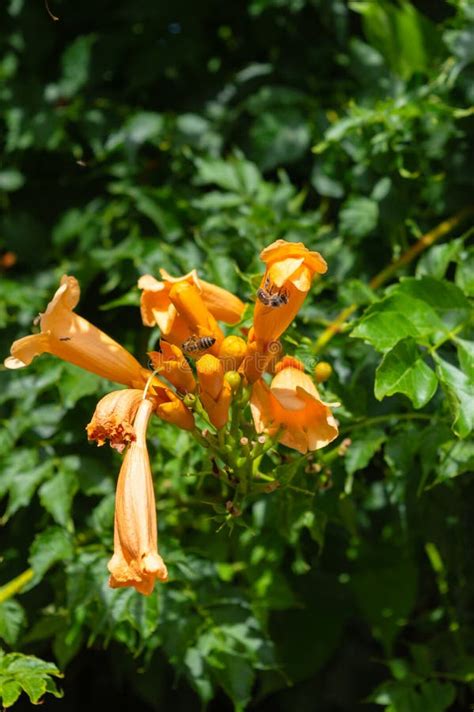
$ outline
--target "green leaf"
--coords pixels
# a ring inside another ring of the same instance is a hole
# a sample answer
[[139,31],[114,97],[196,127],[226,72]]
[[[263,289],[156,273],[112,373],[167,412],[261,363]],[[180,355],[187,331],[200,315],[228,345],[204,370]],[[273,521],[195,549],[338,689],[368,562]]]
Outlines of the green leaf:
[[443,712],[449,708],[455,699],[456,693],[455,687],[451,683],[441,682],[437,680],[431,680],[422,683],[420,687],[420,693],[422,700],[423,710],[430,710],[430,712]]
[[318,163],[316,163],[311,174],[311,182],[316,191],[321,195],[337,199],[344,197],[344,187],[342,183],[331,176],[324,172],[323,167]]
[[436,313],[430,306],[423,301],[396,293],[370,306],[352,331],[351,336],[357,338],[362,338],[380,351],[384,351],[393,347],[401,340],[407,337],[413,337],[418,340],[425,339],[432,334],[441,331],[443,326]]
[[34,656],[17,653],[6,654],[0,651],[0,698],[5,708],[13,706],[23,690],[28,696],[31,703],[38,704],[47,692],[58,698],[62,697],[62,692],[57,689],[56,684],[52,677],[63,677],[54,664],[46,662]]
[[424,302],[432,308],[443,322],[445,328],[450,330],[467,322],[472,315],[472,309],[469,301],[460,289],[454,284],[445,280],[440,280],[429,277],[417,278],[403,278],[395,288],[396,292]]
[[92,49],[96,39],[96,35],[91,34],[77,37],[71,44],[69,44],[64,52],[61,60],[62,70],[62,76],[60,80],[57,84],[51,84],[46,87],[46,96],[50,102],[72,97],[81,89],[88,80],[91,61]]
[[417,263],[416,272],[417,277],[430,276],[440,280],[444,277],[450,263],[457,260],[459,253],[463,245],[463,240],[453,240],[441,245],[436,245],[424,254]]
[[383,55],[392,70],[403,78],[408,80],[415,72],[427,70],[432,56],[440,51],[440,37],[435,26],[410,3],[406,0],[401,0],[396,5],[384,0],[365,0],[350,3],[351,9],[362,14],[364,31],[371,45],[377,48]]
[[58,524],[65,526],[70,522],[70,516],[73,499],[79,487],[77,475],[70,469],[64,468],[40,487],[39,491],[39,495],[42,506],[47,510]]
[[[37,466],[26,470],[19,469],[12,473],[13,475],[9,483],[9,498],[6,511],[1,522],[5,522],[22,507],[26,507],[30,502],[37,488],[41,482],[50,476],[53,466],[51,462],[45,462]],[[18,455],[21,456],[25,452],[19,451]]]
[[415,341],[411,338],[406,338],[398,343],[393,349],[386,354],[376,371],[375,387],[374,391],[377,399],[381,401],[384,397],[399,393],[403,393],[411,400],[415,408],[420,408],[430,401],[437,389],[438,381],[435,373],[424,361]]
[[456,337],[457,353],[461,368],[469,379],[474,379],[474,341],[467,341]]
[[44,576],[45,573],[57,562],[69,560],[73,557],[74,551],[73,543],[69,534],[63,529],[59,527],[50,527],[37,535],[34,540],[30,550],[29,562],[34,572],[35,576],[32,585],[36,585]]
[[386,439],[386,435],[384,431],[375,428],[362,431],[355,431],[355,435],[351,444],[348,449],[344,459],[345,468],[347,473],[351,475],[357,471],[365,468]]
[[467,253],[462,255],[456,268],[455,281],[456,285],[464,292],[466,296],[474,297],[474,250],[471,248]]
[[369,698],[377,704],[385,706],[386,712],[432,712],[443,712],[449,708],[455,698],[456,690],[452,684],[432,680],[423,682],[418,686],[410,680],[384,682]]
[[369,305],[377,301],[377,297],[374,291],[366,283],[361,280],[355,279],[351,279],[344,282],[341,286],[340,291],[340,295],[344,302],[348,304],[355,304],[359,306],[364,305]]
[[0,700],[2,701],[4,709],[11,706],[17,701],[21,694],[22,688],[19,682],[15,680],[10,680],[2,676],[0,671]]
[[119,131],[110,135],[106,144],[106,150],[111,151],[120,146],[125,145],[129,150],[148,141],[155,142],[161,138],[164,127],[164,119],[162,115],[157,113],[144,111],[133,115],[126,122],[123,128]]
[[255,193],[262,180],[260,173],[255,165],[248,161],[236,158],[227,161],[210,159],[198,159],[196,165],[198,172],[198,181],[202,184],[215,184],[222,188],[236,193],[251,194]]
[[294,162],[299,159],[308,150],[311,139],[310,129],[304,113],[292,107],[275,107],[270,111],[262,112],[255,120],[250,132],[253,143],[252,155],[263,172],[268,171],[282,165]]
[[15,599],[10,599],[0,603],[0,636],[8,645],[12,646],[16,643],[20,633],[26,622],[26,616],[23,608]]
[[446,393],[453,418],[453,422],[452,427],[455,434],[462,438],[467,437],[474,427],[474,380],[469,377],[459,369],[444,360],[435,353],[438,375],[441,385]]
[[99,388],[100,381],[99,377],[94,374],[81,370],[70,364],[64,363],[62,366],[63,372],[59,380],[57,385],[64,408],[71,409],[83,397],[97,393]]
[[379,214],[379,209],[377,201],[362,197],[353,197],[346,202],[340,212],[340,229],[343,234],[358,239],[360,239],[371,233],[375,228],[378,222]]
[[234,702],[236,712],[243,712],[251,698],[252,689],[255,679],[255,672],[253,666],[242,657],[224,652],[219,652],[216,656],[216,661],[213,667],[213,672],[219,683]]

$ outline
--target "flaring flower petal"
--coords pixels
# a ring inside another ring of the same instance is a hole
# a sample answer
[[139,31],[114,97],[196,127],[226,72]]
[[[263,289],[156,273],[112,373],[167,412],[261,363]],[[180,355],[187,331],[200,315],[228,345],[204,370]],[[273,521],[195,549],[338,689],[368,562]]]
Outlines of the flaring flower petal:
[[176,331],[177,311],[170,298],[170,292],[174,285],[186,283],[195,287],[206,307],[214,318],[229,324],[234,324],[240,321],[245,306],[241,300],[226,290],[199,278],[195,269],[183,276],[173,277],[165,269],[160,269],[161,282],[150,275],[144,275],[139,279],[138,286],[142,290],[141,301],[141,311],[143,323],[148,326],[158,325],[163,335],[170,341],[178,345],[191,335],[191,331],[187,334],[183,334],[183,326],[181,325],[180,341],[171,337]]
[[64,275],[59,287],[44,313],[40,315],[41,333],[23,338],[14,342],[11,348],[11,356],[4,361],[7,368],[20,368],[28,365],[35,356],[47,352],[107,379],[132,387],[139,387],[145,383],[149,374],[127,350],[99,329],[72,311],[79,299],[80,289],[77,280],[73,277]]
[[287,368],[280,371],[273,379],[270,388],[261,380],[254,383],[250,402],[252,415],[257,433],[267,433],[273,436],[280,431],[279,442],[302,453],[322,448],[338,436],[338,425],[331,412],[329,405],[321,401],[316,388],[308,375],[303,373],[299,368]]
[[268,265],[280,260],[290,257],[296,257],[294,258],[304,257],[304,261],[313,272],[324,274],[327,270],[327,264],[322,256],[318,252],[308,250],[304,244],[300,242],[293,243],[280,239],[274,242],[262,250],[260,254],[260,259]]

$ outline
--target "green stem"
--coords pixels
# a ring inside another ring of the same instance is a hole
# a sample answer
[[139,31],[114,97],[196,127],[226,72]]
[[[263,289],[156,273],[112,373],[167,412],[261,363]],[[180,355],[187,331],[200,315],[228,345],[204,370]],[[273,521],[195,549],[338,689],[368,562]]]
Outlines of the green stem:
[[447,618],[449,623],[449,630],[452,635],[458,651],[461,656],[465,655],[464,645],[460,633],[460,625],[457,617],[455,608],[450,599],[448,579],[445,566],[438,548],[434,542],[425,542],[425,550],[435,576],[440,597],[444,604]]
[[7,600],[13,597],[21,591],[27,583],[29,583],[33,577],[34,573],[32,568],[29,568],[21,574],[0,588],[0,604]]
[[393,413],[391,414],[383,415],[365,419],[359,422],[354,423],[345,427],[342,434],[345,434],[353,430],[366,427],[366,426],[384,422],[396,419],[397,420],[423,420],[428,421],[432,420],[433,416],[432,414],[416,413]]
[[451,340],[455,340],[456,335],[466,327],[466,323],[464,323],[459,325],[447,334],[436,343],[433,346],[429,347],[429,353],[432,354],[436,352],[445,342]]
[[[306,495],[312,496],[316,493],[290,484],[286,484],[281,486],[284,488],[288,488],[292,490]],[[278,480],[270,476],[263,473],[258,472],[254,474],[255,479],[259,479],[268,482],[274,483]]]

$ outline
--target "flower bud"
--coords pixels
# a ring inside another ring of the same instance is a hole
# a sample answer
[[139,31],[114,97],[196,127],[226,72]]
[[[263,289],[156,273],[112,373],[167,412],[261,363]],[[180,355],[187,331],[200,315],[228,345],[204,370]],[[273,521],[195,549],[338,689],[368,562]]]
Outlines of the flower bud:
[[219,358],[223,363],[225,371],[236,371],[240,366],[247,352],[247,345],[244,339],[235,335],[230,335],[225,338],[222,343],[219,350]]
[[196,397],[193,393],[188,393],[184,396],[183,401],[184,405],[189,408],[193,408],[196,402]]
[[233,392],[237,391],[241,384],[242,379],[239,373],[235,371],[230,371],[225,374],[224,379],[229,385]]
[[333,370],[331,365],[327,362],[321,361],[315,366],[314,371],[317,384],[324,382],[328,380],[332,374]]

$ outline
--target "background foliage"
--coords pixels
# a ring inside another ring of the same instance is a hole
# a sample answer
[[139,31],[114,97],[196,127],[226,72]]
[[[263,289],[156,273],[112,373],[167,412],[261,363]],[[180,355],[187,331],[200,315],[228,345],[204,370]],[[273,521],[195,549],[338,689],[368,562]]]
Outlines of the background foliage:
[[[335,368],[323,395],[340,401],[341,440],[329,450],[303,460],[290,485],[251,502],[232,530],[221,526],[225,503],[206,461],[187,434],[157,422],[151,442],[159,513],[161,545],[172,579],[149,598],[107,588],[106,562],[111,553],[114,488],[120,457],[87,444],[84,428],[107,383],[45,355],[23,373],[1,373],[0,479],[2,540],[0,606],[0,692],[7,707],[24,691],[36,702],[48,691],[65,698],[46,697],[47,708],[76,710],[108,703],[119,709],[173,709],[254,710],[433,712],[469,709],[474,672],[472,523],[474,446],[469,437],[474,424],[472,298],[474,294],[474,258],[467,212],[453,219],[434,244],[382,281],[369,281],[438,224],[472,205],[474,138],[474,7],[470,1],[344,0],[215,0],[50,2],[54,23],[42,2],[6,1],[0,10],[1,41],[0,296],[1,352],[7,354],[11,340],[27,333],[64,271],[76,275],[84,288],[79,312],[128,346],[141,360],[158,335],[140,326],[136,277],[163,267],[176,274],[197,267],[201,275],[252,300],[260,248],[278,238],[301,241],[324,254],[331,270],[314,288],[285,343],[310,366],[323,357]],[[342,308],[355,315],[331,341],[316,340]],[[340,442],[352,439],[345,455]]]

